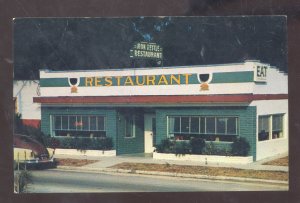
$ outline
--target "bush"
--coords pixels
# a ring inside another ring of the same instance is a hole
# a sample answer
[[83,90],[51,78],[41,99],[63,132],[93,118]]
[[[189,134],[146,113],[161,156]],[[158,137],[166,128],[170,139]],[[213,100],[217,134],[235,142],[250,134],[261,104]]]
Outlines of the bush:
[[60,148],[67,149],[71,149],[75,147],[74,144],[75,142],[73,138],[59,138],[59,143],[61,144],[57,147]]
[[203,154],[208,155],[216,155],[218,152],[218,150],[213,142],[208,142],[210,143],[206,143],[206,145],[203,151]]
[[175,145],[175,152],[176,156],[179,155],[183,155],[192,153],[191,152],[191,146],[189,142],[181,141],[183,142],[176,142]]
[[248,142],[245,138],[241,137],[239,137],[235,139],[232,145],[231,153],[235,156],[247,156],[249,152],[250,148],[250,146]]
[[87,150],[111,150],[113,147],[113,141],[111,137],[101,138],[90,138],[67,137],[63,138],[52,138],[52,140],[57,140],[59,144],[56,148],[70,149]]
[[229,156],[233,155],[231,153],[231,148],[225,147],[224,146],[218,147],[215,143],[211,142],[207,143],[206,144],[206,145],[203,151],[203,154],[208,155],[212,155],[225,156]]
[[162,140],[160,144],[156,146],[156,151],[159,153],[174,153],[175,142],[170,140],[171,139],[166,139]]
[[[102,140],[102,142],[98,142],[101,143],[95,147],[98,147],[99,149],[106,150],[111,150],[113,147],[113,141],[111,137],[109,137],[105,138],[104,140]],[[101,140],[101,139],[98,139],[98,141],[101,141]]]
[[194,154],[202,154],[202,152],[205,146],[205,141],[201,138],[192,138],[190,142],[191,148],[191,153]]

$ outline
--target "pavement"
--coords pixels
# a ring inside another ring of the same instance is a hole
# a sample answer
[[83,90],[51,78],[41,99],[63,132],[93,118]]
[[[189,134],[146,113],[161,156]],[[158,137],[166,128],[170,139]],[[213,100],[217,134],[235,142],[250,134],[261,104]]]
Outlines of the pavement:
[[58,169],[65,170],[95,172],[120,173],[130,173],[151,175],[170,176],[178,177],[195,178],[203,179],[224,180],[240,181],[253,182],[262,182],[278,184],[288,184],[288,181],[269,180],[249,178],[245,178],[222,176],[211,176],[190,174],[174,173],[166,172],[144,171],[136,171],[121,169],[113,169],[109,167],[125,162],[134,163],[142,163],[163,164],[186,165],[196,166],[219,167],[224,167],[242,169],[258,170],[269,171],[279,171],[288,172],[288,166],[279,166],[263,165],[263,163],[280,158],[287,156],[289,154],[285,154],[281,154],[273,157],[248,164],[234,164],[208,163],[189,161],[183,161],[161,160],[154,160],[150,154],[137,154],[125,155],[113,157],[99,157],[67,155],[55,155],[55,158],[67,158],[78,159],[99,160],[97,162],[80,167],[58,166]]

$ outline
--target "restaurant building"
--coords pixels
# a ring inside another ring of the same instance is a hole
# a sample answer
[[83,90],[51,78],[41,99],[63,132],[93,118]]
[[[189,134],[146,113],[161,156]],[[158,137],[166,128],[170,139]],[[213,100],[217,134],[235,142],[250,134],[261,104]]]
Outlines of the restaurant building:
[[242,63],[176,67],[125,69],[115,69],[63,71],[40,70],[40,96],[34,97],[34,103],[41,103],[41,128],[43,132],[55,137],[112,137],[116,155],[138,153],[152,153],[155,145],[159,144],[163,139],[172,138],[179,140],[187,140],[193,137],[202,137],[207,141],[211,141],[220,147],[229,146],[237,136],[246,138],[250,145],[249,155],[253,157],[253,161],[288,152],[288,90],[287,75],[274,67],[260,62],[251,60]]

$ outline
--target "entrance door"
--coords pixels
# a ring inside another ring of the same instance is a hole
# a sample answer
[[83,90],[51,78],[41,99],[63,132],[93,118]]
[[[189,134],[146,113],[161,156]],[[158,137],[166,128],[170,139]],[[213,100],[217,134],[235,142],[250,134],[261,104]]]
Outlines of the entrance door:
[[153,142],[155,138],[156,127],[156,123],[155,114],[145,114],[144,117],[144,139],[145,153],[152,153],[154,149],[153,144]]

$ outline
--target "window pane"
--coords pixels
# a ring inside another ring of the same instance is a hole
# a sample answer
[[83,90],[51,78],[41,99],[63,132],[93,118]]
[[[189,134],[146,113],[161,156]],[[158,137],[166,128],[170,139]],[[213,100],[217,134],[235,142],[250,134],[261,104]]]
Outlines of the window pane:
[[200,119],[200,133],[203,134],[205,133],[205,119],[206,118],[202,117]]
[[73,130],[77,129],[76,128],[76,116],[69,116],[69,128]]
[[282,130],[283,122],[283,116],[281,115],[274,115],[272,121],[272,125],[273,131],[277,131]]
[[213,117],[207,117],[206,120],[206,133],[211,134],[215,134],[216,130],[215,132],[215,118]]
[[273,115],[272,122],[272,139],[282,138],[283,136],[283,115]]
[[82,130],[82,124],[83,126],[82,121],[82,116],[76,116],[77,120],[76,125],[76,130]]
[[231,134],[236,135],[237,133],[237,118],[228,118],[227,123],[227,134]]
[[175,117],[174,126],[174,132],[180,132],[180,117]]
[[175,132],[179,133],[180,131],[180,117],[169,117],[169,133],[173,133]]
[[217,118],[217,133],[224,134],[226,133],[226,126],[227,118]]
[[104,129],[105,123],[104,125],[105,120],[104,122],[104,117],[102,116],[98,116],[98,120],[97,118],[98,122],[98,130],[103,131]]
[[55,129],[61,129],[61,116],[56,116],[54,117],[55,123]]
[[265,140],[269,140],[269,118],[271,117],[267,116],[259,116],[258,123],[259,121],[258,126],[258,140],[261,141]]
[[91,116],[90,119],[90,130],[94,131],[97,130],[96,121],[96,116]]
[[199,133],[199,117],[191,117],[191,133]]
[[189,117],[181,117],[181,132],[187,132],[188,134],[189,130]]
[[89,130],[89,120],[88,116],[82,116],[82,130]]
[[68,116],[62,116],[62,129],[63,129],[67,130],[68,128]]

